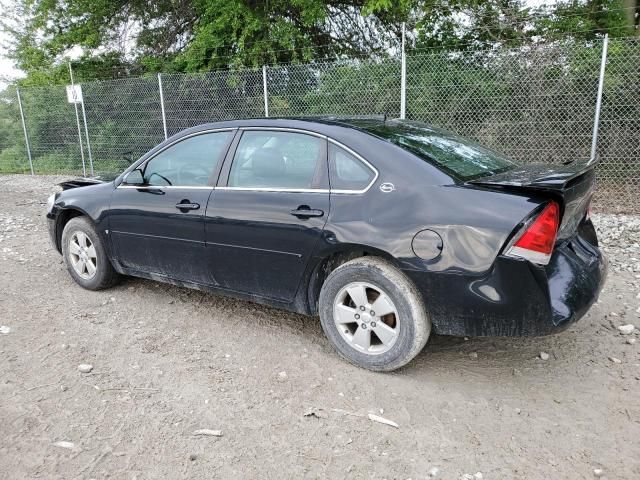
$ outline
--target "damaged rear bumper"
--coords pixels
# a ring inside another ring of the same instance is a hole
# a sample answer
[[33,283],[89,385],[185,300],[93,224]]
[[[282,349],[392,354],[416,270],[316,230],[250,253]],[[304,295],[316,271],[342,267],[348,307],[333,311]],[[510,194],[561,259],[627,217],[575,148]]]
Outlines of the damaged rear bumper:
[[437,334],[460,336],[539,336],[552,334],[563,330],[584,316],[597,299],[607,276],[607,260],[600,250],[581,236],[577,235],[556,247],[549,265],[543,267],[521,259],[498,257],[490,271],[480,276],[465,275],[458,272],[433,274],[422,272],[406,271],[422,293],[427,310]]

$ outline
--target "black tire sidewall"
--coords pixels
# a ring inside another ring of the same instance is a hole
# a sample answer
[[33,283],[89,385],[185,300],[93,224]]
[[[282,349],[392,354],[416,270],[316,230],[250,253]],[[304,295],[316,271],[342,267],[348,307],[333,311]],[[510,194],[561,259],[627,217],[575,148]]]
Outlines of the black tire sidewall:
[[[62,243],[63,259],[69,273],[73,277],[74,281],[84,288],[91,290],[99,290],[105,288],[110,285],[113,272],[113,268],[107,256],[101,239],[94,227],[86,218],[77,217],[70,220],[65,226],[62,236]],[[95,249],[97,257],[97,268],[96,273],[91,279],[84,279],[77,273],[71,264],[69,257],[69,242],[72,235],[79,230],[88,236]]]
[[[322,327],[326,335],[340,355],[355,365],[371,370],[382,371],[393,370],[407,363],[419,352],[426,342],[426,338],[417,338],[418,333],[420,337],[429,336],[430,325],[414,286],[401,272],[386,263],[387,262],[349,262],[343,265],[330,274],[322,288],[320,298],[320,315]],[[390,350],[381,354],[373,355],[360,352],[350,346],[340,333],[334,321],[333,308],[335,298],[343,287],[351,282],[366,282],[380,288],[391,298],[398,312],[400,320],[398,338]],[[417,326],[416,322],[424,322]],[[415,331],[419,326],[420,332]],[[416,302],[420,302],[418,309]]]

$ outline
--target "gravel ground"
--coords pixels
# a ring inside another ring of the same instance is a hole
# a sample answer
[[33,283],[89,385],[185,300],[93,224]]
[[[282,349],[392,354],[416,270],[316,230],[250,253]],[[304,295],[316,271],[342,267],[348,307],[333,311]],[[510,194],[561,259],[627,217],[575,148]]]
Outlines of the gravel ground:
[[[137,279],[127,279],[113,290],[89,293],[71,282],[58,254],[49,246],[44,219],[44,203],[58,177],[0,176],[0,478],[150,479],[155,478],[278,478],[509,479],[640,478],[640,331],[623,335],[618,326],[640,323],[640,217],[596,214],[595,219],[613,268],[600,300],[585,318],[561,334],[543,338],[505,339],[469,339],[434,337],[411,365],[393,374],[375,374],[341,362],[323,337],[318,320],[249,303]],[[369,420],[370,413],[395,421],[398,428]]]

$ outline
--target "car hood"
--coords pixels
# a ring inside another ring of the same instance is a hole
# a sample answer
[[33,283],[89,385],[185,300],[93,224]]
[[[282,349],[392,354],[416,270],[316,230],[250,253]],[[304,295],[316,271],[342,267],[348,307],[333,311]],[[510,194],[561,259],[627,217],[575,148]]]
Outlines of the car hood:
[[108,183],[113,181],[120,175],[117,173],[104,173],[99,175],[91,177],[79,177],[72,179],[59,183],[63,190],[67,190],[80,187],[93,185],[103,183]]

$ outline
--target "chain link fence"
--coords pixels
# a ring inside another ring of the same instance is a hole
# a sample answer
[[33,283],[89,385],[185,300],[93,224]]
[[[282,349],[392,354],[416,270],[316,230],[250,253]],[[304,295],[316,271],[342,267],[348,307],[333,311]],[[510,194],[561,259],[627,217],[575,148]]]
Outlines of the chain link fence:
[[610,41],[607,67],[604,86],[598,148],[601,160],[598,170],[599,176],[598,199],[603,207],[610,211],[626,211],[640,213],[640,39],[635,39]]
[[[401,116],[402,63],[400,57],[380,60],[353,60],[192,74],[166,74],[82,84],[84,105],[68,103],[64,86],[31,87],[19,90],[35,173],[94,173],[120,171],[163,139],[189,127],[218,120],[266,116],[373,115]],[[503,152],[522,163],[584,161],[590,157],[603,41],[581,44],[567,41],[512,49],[414,52],[406,56],[406,117],[446,128]],[[598,148],[601,159],[596,204],[602,210],[613,212],[640,212],[640,87],[640,41],[636,39],[611,39],[605,75]],[[0,93],[0,172],[30,172],[30,167],[15,89]]]

